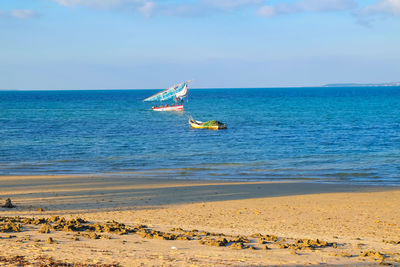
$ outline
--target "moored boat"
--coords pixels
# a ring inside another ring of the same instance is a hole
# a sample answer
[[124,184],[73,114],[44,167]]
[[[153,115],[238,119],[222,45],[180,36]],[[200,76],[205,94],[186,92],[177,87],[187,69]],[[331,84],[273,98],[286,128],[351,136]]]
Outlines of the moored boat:
[[215,120],[205,121],[207,122],[198,121],[194,120],[190,115],[189,119],[189,123],[192,128],[201,129],[209,129],[214,130],[227,129],[227,124]]

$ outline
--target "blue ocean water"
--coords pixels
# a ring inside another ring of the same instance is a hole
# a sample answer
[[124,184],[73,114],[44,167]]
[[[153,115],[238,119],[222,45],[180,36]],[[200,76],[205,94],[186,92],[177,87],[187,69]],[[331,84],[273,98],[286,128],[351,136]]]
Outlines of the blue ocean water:
[[[332,88],[313,88],[220,89],[189,90],[189,102],[185,104],[185,112],[152,112],[151,104],[140,101],[158,90],[22,91],[0,91],[0,175],[27,174],[110,173],[165,178],[249,180],[273,180],[304,179],[322,182],[335,182],[392,185],[400,185],[400,87],[376,87]],[[217,119],[228,124],[229,129],[218,131],[191,129],[188,124],[188,113],[198,120]]]

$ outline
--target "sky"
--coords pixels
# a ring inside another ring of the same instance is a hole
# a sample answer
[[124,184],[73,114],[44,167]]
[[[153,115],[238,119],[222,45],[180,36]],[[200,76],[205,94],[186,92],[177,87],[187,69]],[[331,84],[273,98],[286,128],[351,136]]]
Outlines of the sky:
[[47,90],[70,89],[150,89],[163,88],[193,78],[192,88],[234,88],[257,87],[314,86],[330,83],[375,83],[400,81],[400,0],[189,0],[185,1],[169,0],[0,0],[0,89],[28,89]]

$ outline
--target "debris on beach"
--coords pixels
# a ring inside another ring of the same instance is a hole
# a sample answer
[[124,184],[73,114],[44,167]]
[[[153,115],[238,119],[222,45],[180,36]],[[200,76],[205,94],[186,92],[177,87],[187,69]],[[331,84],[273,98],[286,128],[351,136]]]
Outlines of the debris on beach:
[[12,202],[10,198],[7,198],[5,203],[6,204],[1,207],[6,208],[15,208],[16,206],[12,204]]
[[98,264],[94,265],[92,264],[78,263],[74,263],[66,262],[58,260],[55,260],[51,257],[42,255],[37,257],[33,259],[30,259],[24,256],[18,255],[14,256],[0,256],[0,265],[5,264],[7,266],[10,264],[17,266],[69,266],[92,267],[94,266],[99,267],[120,267],[121,265],[117,263],[109,264]]
[[335,257],[339,257],[350,258],[355,256],[347,252],[343,252],[341,253],[331,253],[330,255]]
[[297,239],[294,244],[287,243],[283,243],[279,244],[279,248],[300,250],[305,249],[313,250],[318,248],[322,248],[329,247],[337,248],[337,243],[333,242],[334,243],[325,242],[327,241],[322,241],[318,239],[314,240],[308,239]]
[[368,251],[364,252],[361,252],[360,256],[363,257],[368,257],[373,259],[382,261],[386,259],[386,256],[383,254],[379,252],[375,251]]
[[[53,216],[40,218],[18,217],[4,217],[0,216],[0,232],[21,232],[24,225],[32,225],[23,230],[34,230],[43,234],[48,234],[52,232],[73,232],[73,235],[67,234],[69,240],[78,241],[84,238],[97,240],[100,239],[115,239],[114,235],[135,234],[143,238],[149,239],[198,241],[201,245],[239,250],[247,249],[250,250],[265,250],[290,249],[295,255],[303,255],[298,252],[306,250],[314,251],[326,248],[330,248],[332,253],[329,255],[335,257],[344,257],[348,258],[357,257],[362,260],[380,261],[385,263],[392,262],[396,262],[399,255],[374,251],[357,252],[354,255],[342,250],[346,248],[346,244],[340,244],[340,246],[335,242],[329,242],[318,239],[299,239],[278,237],[274,235],[257,233],[249,236],[241,235],[231,235],[206,231],[192,230],[185,230],[181,228],[172,228],[166,232],[155,230],[145,225],[138,225],[130,226],[114,221],[108,221],[103,223],[97,222],[89,222],[81,218],[69,219],[58,216]],[[28,235],[23,238],[16,241],[21,242],[28,241],[37,242]],[[50,244],[54,244],[59,243],[49,236],[46,242]],[[1,239],[8,239],[4,235]]]
[[46,234],[51,232],[51,225],[48,223],[44,223],[46,224],[42,224],[42,226],[40,228],[38,232],[41,233],[46,233]]
[[56,241],[51,237],[49,237],[46,241],[47,243],[52,244],[56,243]]
[[236,242],[238,243],[233,243],[230,247],[233,249],[244,249],[248,247],[246,246],[241,242]]
[[400,245],[400,241],[388,240],[382,240],[382,242],[389,244],[396,245]]
[[242,236],[238,236],[236,237],[235,237],[229,240],[229,242],[240,243],[250,243],[250,240],[246,237]]
[[241,236],[233,236],[217,237],[220,235],[218,234],[214,235],[212,235],[208,237],[204,237],[198,241],[200,244],[210,246],[224,246],[229,247],[233,249],[256,249],[252,246],[250,246],[244,243],[251,243],[251,242],[247,237]]
[[273,235],[263,235],[259,233],[251,235],[251,237],[256,238],[258,238],[258,243],[260,244],[264,244],[278,241],[279,238],[277,236]]
[[143,238],[157,239],[168,240],[191,240],[191,237],[183,234],[177,234],[169,233],[158,231],[147,229],[146,229],[143,228],[138,230],[139,235]]
[[199,240],[199,243],[203,245],[214,246],[226,246],[228,242],[225,238],[220,238],[218,239],[207,239]]
[[20,232],[22,228],[21,224],[13,222],[12,220],[1,220],[1,217],[0,220],[0,232]]
[[78,233],[78,236],[82,236],[89,239],[100,239],[101,235],[96,234],[95,232],[90,232],[92,233]]
[[0,263],[5,263],[14,264],[18,266],[24,266],[29,265],[29,263],[25,258],[24,256],[12,256],[8,257],[0,256]]

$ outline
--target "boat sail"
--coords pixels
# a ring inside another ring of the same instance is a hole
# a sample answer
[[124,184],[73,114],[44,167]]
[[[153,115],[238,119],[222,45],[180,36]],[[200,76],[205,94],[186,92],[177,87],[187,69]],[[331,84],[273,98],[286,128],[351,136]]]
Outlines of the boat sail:
[[[169,104],[164,105],[160,105],[160,107],[156,106],[153,106],[152,110],[157,111],[170,111],[183,110],[183,100],[186,96],[187,98],[188,90],[188,83],[192,81],[187,81],[182,83],[172,86],[145,99],[142,101],[149,102],[160,101],[160,102],[172,99],[175,103],[169,106],[167,105]],[[178,102],[182,102],[179,105]]]

